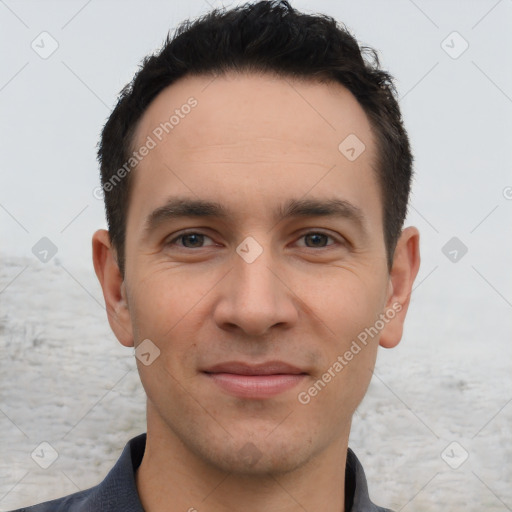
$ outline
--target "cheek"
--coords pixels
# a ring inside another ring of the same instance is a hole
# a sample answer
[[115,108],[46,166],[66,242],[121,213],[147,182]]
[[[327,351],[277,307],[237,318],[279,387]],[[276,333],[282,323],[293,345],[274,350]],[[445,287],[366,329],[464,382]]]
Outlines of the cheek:
[[[355,409],[364,395],[369,383],[375,363],[378,345],[379,333],[371,329],[378,319],[384,303],[385,281],[383,272],[381,280],[377,274],[362,274],[338,268],[335,272],[325,273],[322,279],[316,280],[317,285],[309,288],[307,303],[318,320],[316,329],[317,349],[321,351],[322,366],[318,374],[314,376],[314,382],[318,382],[315,389],[310,389],[317,407],[321,409],[333,403],[344,404],[342,408]],[[336,418],[340,411],[332,410],[330,414]]]
[[152,269],[151,273],[141,277],[133,288],[134,301],[130,308],[133,312],[132,321],[137,324],[141,335],[147,337],[154,336],[159,339],[166,334],[170,334],[183,323],[189,322],[190,315],[212,288],[217,280],[214,272],[204,272],[199,275],[189,272],[178,266],[168,266]]
[[133,290],[135,298],[132,302],[130,309],[133,328],[136,338],[135,346],[148,338],[158,349],[158,357],[148,366],[137,360],[137,365],[141,381],[148,398],[159,411],[161,416],[169,415],[186,415],[191,408],[194,415],[198,413],[187,398],[188,380],[195,376],[196,342],[201,326],[201,299],[212,285],[203,279],[194,279],[191,275],[184,276],[178,268],[155,271],[151,276],[141,279]]
[[[186,272],[183,267],[166,265],[152,269],[152,272],[140,277],[132,290],[133,299],[130,304],[130,313],[136,345],[149,338],[160,350],[159,362],[174,375],[184,378],[191,376],[195,367],[193,363],[196,359],[197,345],[208,314],[208,298],[220,278],[215,271],[198,273]],[[145,372],[145,367],[141,366],[142,378],[147,374],[148,378],[152,378],[150,372]]]
[[357,269],[339,266],[335,267],[331,266],[320,269],[316,274],[309,272],[307,276],[303,275],[297,275],[293,287],[299,297],[304,297],[303,303],[304,309],[324,327],[332,342],[327,344],[341,349],[367,327],[374,323],[383,306],[385,299],[386,285],[385,272],[380,269],[375,269],[371,272],[361,268]]
[[339,268],[324,274],[323,278],[316,280],[317,285],[309,287],[307,303],[317,320],[315,329],[316,347],[321,353],[322,364],[318,371],[300,391],[303,391],[301,405],[315,416],[320,414],[325,422],[325,426],[334,428],[351,416],[363,398],[371,379],[378,348],[378,336],[369,336],[366,330],[374,324],[382,310],[385,279],[379,279],[377,272],[370,276]]

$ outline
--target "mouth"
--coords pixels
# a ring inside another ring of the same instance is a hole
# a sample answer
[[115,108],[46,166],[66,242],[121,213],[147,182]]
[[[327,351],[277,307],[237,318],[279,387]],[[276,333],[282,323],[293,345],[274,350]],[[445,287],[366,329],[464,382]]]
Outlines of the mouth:
[[273,397],[296,386],[307,376],[307,372],[296,367],[280,361],[274,361],[258,364],[251,364],[233,361],[219,364],[204,370],[203,374],[213,383],[229,394],[242,398],[260,399]]

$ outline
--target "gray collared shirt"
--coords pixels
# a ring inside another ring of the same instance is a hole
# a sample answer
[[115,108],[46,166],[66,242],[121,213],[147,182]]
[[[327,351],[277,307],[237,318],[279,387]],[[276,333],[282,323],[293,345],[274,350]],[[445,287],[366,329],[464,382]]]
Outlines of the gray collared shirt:
[[[146,440],[146,432],[130,440],[125,447],[119,459],[101,483],[91,488],[57,499],[14,511],[12,512],[144,512],[137,490],[135,480],[135,473],[141,462],[144,453]],[[345,512],[392,512],[387,509],[376,506],[370,501],[366,479],[362,466],[353,452],[350,448],[347,453],[345,496]]]

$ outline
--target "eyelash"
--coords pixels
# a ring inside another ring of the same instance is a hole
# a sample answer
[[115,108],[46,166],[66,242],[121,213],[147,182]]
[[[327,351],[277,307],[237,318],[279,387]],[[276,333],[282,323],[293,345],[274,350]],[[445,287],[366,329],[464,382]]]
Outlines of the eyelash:
[[[189,231],[187,232],[183,232],[169,241],[165,243],[166,246],[173,245],[178,240],[182,239],[187,236],[194,235],[200,235],[212,239],[207,235],[198,231]],[[318,235],[322,235],[333,240],[339,244],[344,245],[344,242],[336,239],[334,236],[324,232],[316,230],[312,230],[304,233],[298,238],[300,239],[306,237],[306,236],[315,234]],[[334,244],[324,246],[315,248],[316,247],[303,247],[309,249],[326,249],[336,244]],[[181,249],[195,250],[204,248],[205,247],[192,248],[180,246]]]

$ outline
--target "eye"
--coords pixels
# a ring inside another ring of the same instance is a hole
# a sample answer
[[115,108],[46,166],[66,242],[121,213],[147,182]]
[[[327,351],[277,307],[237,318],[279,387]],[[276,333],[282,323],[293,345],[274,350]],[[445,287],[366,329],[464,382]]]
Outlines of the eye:
[[325,233],[316,231],[312,231],[302,235],[299,239],[305,239],[306,243],[305,247],[312,248],[320,248],[327,247],[334,244],[327,244],[328,239],[336,241],[334,237]]
[[183,243],[178,246],[189,249],[205,247],[203,244],[205,239],[211,240],[211,238],[201,233],[195,232],[189,232],[187,233],[183,233],[166,243],[166,245],[175,245],[175,241],[180,241]]
[[[198,249],[208,246],[208,245],[204,245],[205,239],[209,240],[213,242],[211,238],[204,234],[199,232],[186,232],[180,234],[164,244],[172,247],[174,245],[186,249]],[[329,247],[337,243],[342,245],[342,241],[338,241],[331,235],[318,231],[311,231],[300,236],[299,240],[304,240],[305,244],[299,246],[309,248],[322,248]],[[328,243],[329,239],[334,241],[334,243]],[[212,242],[210,245],[214,245]]]

